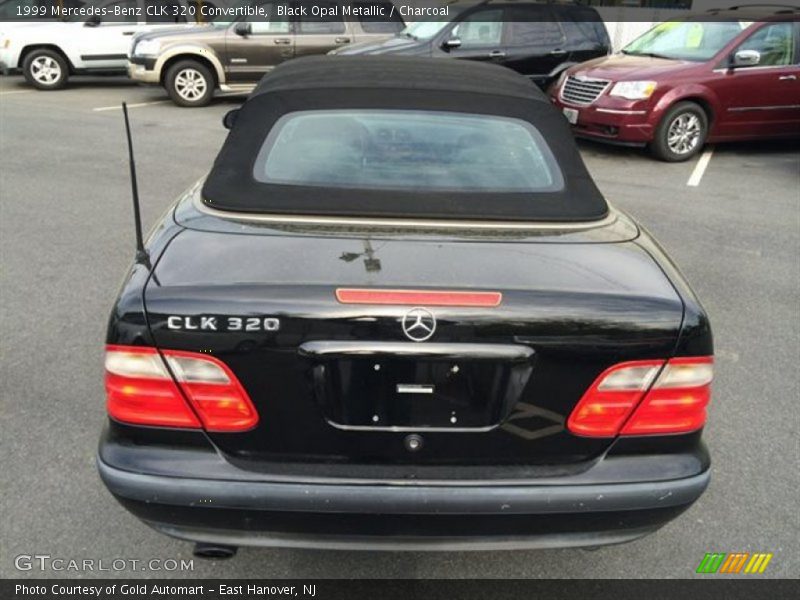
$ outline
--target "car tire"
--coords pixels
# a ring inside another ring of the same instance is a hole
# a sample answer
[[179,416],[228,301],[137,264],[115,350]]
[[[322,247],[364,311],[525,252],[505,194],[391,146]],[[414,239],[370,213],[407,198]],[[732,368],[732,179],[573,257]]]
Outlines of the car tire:
[[199,61],[185,60],[172,65],[167,71],[165,79],[165,87],[170,97],[177,105],[185,107],[199,107],[208,105],[212,99],[215,87],[215,81],[211,70]]
[[688,101],[677,103],[667,111],[656,129],[654,139],[650,145],[650,150],[657,158],[669,162],[681,162],[689,159],[698,153],[703,147],[708,134],[708,116],[701,106],[693,102]]
[[23,62],[23,75],[29,84],[40,90],[54,90],[64,88],[69,78],[69,66],[66,60],[59,52],[49,49],[36,49],[26,55]]

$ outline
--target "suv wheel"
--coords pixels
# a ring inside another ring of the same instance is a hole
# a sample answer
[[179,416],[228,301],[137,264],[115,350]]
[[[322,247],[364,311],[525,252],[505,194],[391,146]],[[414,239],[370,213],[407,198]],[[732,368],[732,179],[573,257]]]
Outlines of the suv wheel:
[[687,101],[679,103],[669,109],[657,127],[654,140],[649,147],[656,157],[669,162],[678,162],[687,160],[699,152],[704,145],[708,132],[708,118],[704,110],[697,103]]
[[58,52],[48,49],[32,50],[25,58],[23,64],[23,74],[28,83],[41,90],[50,90],[61,89],[66,85],[69,75],[69,68],[67,62]]
[[170,67],[166,75],[165,84],[168,93],[174,102],[180,106],[189,107],[197,107],[209,104],[213,95],[215,83],[212,73],[206,66],[196,61],[187,60],[181,61]]

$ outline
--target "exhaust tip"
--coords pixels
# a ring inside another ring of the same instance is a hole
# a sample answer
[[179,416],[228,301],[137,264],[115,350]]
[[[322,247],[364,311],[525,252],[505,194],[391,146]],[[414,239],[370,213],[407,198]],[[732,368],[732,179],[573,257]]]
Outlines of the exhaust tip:
[[194,547],[193,554],[196,557],[204,559],[220,559],[218,560],[230,559],[236,555],[238,548],[235,546],[231,546],[219,544],[197,542]]

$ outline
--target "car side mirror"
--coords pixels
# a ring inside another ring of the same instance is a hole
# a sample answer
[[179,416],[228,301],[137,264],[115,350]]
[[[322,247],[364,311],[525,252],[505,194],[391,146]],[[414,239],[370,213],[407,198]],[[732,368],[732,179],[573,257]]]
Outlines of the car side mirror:
[[459,38],[455,37],[447,40],[441,45],[444,50],[449,50],[458,48],[462,45],[462,41]]
[[238,117],[239,111],[241,109],[232,109],[226,113],[223,117],[222,122],[225,128],[229,130],[233,127]]
[[761,60],[761,56],[759,52],[755,50],[739,50],[734,55],[731,64],[732,67],[744,67],[757,66]]
[[98,27],[101,23],[101,17],[98,15],[91,15],[84,23],[84,27]]
[[243,37],[252,34],[252,28],[250,23],[241,22],[236,24],[234,28],[234,32],[238,35]]

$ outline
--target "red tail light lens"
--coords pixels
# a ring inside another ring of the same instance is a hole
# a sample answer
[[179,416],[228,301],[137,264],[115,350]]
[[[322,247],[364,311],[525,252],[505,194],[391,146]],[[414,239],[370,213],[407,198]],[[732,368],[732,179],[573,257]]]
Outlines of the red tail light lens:
[[580,435],[594,437],[612,437],[618,434],[621,428],[657,375],[664,363],[663,359],[654,361],[636,361],[617,364],[603,372],[585,393],[569,417],[567,425],[571,432]]
[[710,386],[713,376],[712,357],[692,357],[661,360],[627,362],[616,365],[603,372],[583,396],[568,419],[567,426],[572,433],[592,437],[612,437],[618,435],[639,435],[680,433],[694,431],[702,427],[706,419],[706,407],[710,398]]
[[699,358],[676,358],[670,360],[642,402],[622,429],[622,435],[639,435],[681,433],[694,431],[701,428],[705,423],[707,414],[706,409],[710,399],[710,390],[713,377],[713,360],[710,356]]
[[181,351],[165,350],[160,353],[155,348],[108,345],[106,351],[106,385],[108,414],[120,422],[156,426],[191,428],[204,428],[209,431],[228,432],[249,430],[258,423],[258,415],[249,397],[229,368],[219,360],[206,355]]
[[169,374],[158,352],[154,348],[109,346],[106,351],[105,366],[106,371],[105,380],[107,399],[107,411],[111,417],[121,422],[145,425],[173,427],[200,428],[201,425],[197,417],[187,404],[176,384]]

